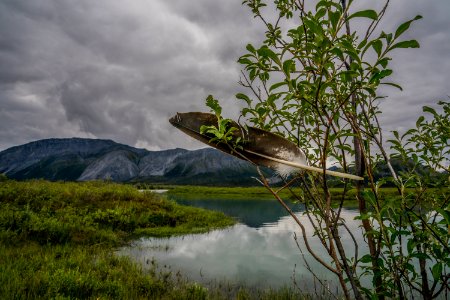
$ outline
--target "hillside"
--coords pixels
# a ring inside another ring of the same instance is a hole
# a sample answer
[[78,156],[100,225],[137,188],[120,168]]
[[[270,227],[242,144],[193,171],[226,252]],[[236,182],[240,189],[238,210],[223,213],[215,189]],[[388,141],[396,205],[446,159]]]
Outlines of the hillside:
[[0,152],[0,173],[4,173],[10,178],[22,180],[24,179],[41,178],[54,181],[60,180],[75,181],[84,181],[100,179],[106,179],[118,182],[141,181],[153,183],[178,184],[227,185],[255,185],[256,181],[252,177],[257,175],[254,165],[211,148],[207,148],[193,151],[182,149],[176,149],[157,151],[150,151],[143,149],[138,149],[109,140],[73,138],[65,139],[45,139],[10,148]]

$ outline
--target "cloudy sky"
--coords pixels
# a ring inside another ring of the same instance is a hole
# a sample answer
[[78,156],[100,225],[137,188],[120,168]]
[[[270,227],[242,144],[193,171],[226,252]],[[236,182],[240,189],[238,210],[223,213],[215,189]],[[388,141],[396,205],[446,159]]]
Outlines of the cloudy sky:
[[[257,42],[263,38],[263,28],[241,4],[242,0],[141,0],[123,1],[101,0],[0,0],[0,150],[39,139],[58,137],[84,137],[108,139],[134,146],[155,150],[179,147],[191,149],[204,147],[171,127],[167,119],[176,112],[205,111],[204,100],[210,93],[222,101],[226,117],[237,117],[240,108],[233,96],[242,89],[238,84],[240,67],[235,60],[244,53],[246,43]],[[404,87],[403,93],[391,88],[382,92],[390,97],[383,105],[385,113],[383,119],[385,130],[402,129],[411,126],[421,111],[421,105],[432,105],[439,100],[448,100],[450,93],[450,0],[394,0],[383,24],[386,31],[393,30],[401,23],[420,13],[424,18],[414,24],[405,38],[416,38],[421,44],[421,49],[408,49],[394,56],[394,80]],[[374,1],[355,0],[365,5]]]

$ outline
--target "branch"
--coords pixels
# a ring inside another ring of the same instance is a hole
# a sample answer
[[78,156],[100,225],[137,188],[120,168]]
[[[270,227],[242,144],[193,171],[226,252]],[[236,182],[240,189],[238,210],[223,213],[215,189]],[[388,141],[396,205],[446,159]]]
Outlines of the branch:
[[273,190],[269,185],[264,175],[263,175],[258,166],[257,170],[266,189],[270,191],[272,194],[291,216],[301,229],[303,240],[304,238],[305,245],[308,251],[316,260],[317,261],[334,274],[339,275],[339,272],[324,261],[313,251],[309,244],[307,235],[306,234],[306,230],[304,226],[298,218],[293,212],[279,196]]

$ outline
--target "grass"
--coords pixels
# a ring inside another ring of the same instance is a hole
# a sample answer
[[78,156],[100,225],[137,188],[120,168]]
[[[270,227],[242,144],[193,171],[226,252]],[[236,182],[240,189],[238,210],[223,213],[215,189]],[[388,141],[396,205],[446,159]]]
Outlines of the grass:
[[[217,199],[242,200],[252,200],[256,199],[261,200],[273,200],[274,198],[270,192],[263,187],[220,187],[198,186],[161,186],[158,188],[168,189],[168,195],[172,197],[180,197],[192,200],[196,199],[201,200],[208,199],[212,200]],[[380,189],[381,196],[385,199],[394,199],[399,197],[398,190],[394,187],[384,187]],[[333,201],[338,201],[342,198],[343,188],[330,188],[330,193]],[[356,189],[353,188],[347,191],[344,200],[350,204],[353,200],[356,204]],[[431,194],[435,193],[444,194],[448,194],[450,191],[447,189],[439,190],[435,188],[428,188],[426,193]],[[294,200],[291,193],[287,188],[278,193],[282,198]],[[415,189],[406,189],[406,193],[416,193]],[[300,188],[293,188],[294,193],[300,193]]]
[[156,298],[189,298],[192,293],[191,284],[186,282],[178,286],[167,278],[151,272],[146,273],[128,259],[113,255],[115,248],[133,239],[143,235],[164,236],[203,232],[216,228],[220,228],[234,224],[234,220],[220,213],[189,207],[181,206],[150,193],[140,193],[131,186],[100,182],[78,183],[53,183],[42,181],[30,181],[26,182],[6,181],[0,183],[0,299],[56,298],[113,298],[117,299]]
[[[140,236],[166,236],[204,232],[234,224],[234,220],[221,213],[178,205],[156,194],[139,192],[134,186],[100,182],[72,183],[37,181],[18,182],[7,180],[0,181],[0,299],[36,299],[40,298],[75,299],[280,299],[307,299],[325,295],[309,295],[290,288],[271,290],[249,290],[245,287],[230,286],[225,283],[208,289],[196,283],[155,268],[145,270],[131,259],[113,254],[117,248]],[[187,196],[196,199],[274,199],[263,187],[235,188],[181,186],[161,186],[169,189],[169,197]],[[397,190],[386,188],[382,193],[388,198],[393,197]],[[333,196],[338,196],[342,189],[332,189]],[[354,197],[354,191],[349,191],[348,198]],[[290,197],[284,190],[282,197]]]
[[[202,200],[206,199],[213,200],[218,199],[241,200],[273,200],[275,199],[269,191],[263,187],[216,187],[194,186],[167,186],[169,197],[186,199],[191,200]],[[345,201],[344,205],[348,207],[357,206],[356,193],[356,189],[352,189],[346,192],[344,200]],[[343,188],[331,188],[330,191],[332,198],[336,203],[342,198]],[[397,190],[394,188],[383,188],[382,191],[383,196],[387,198],[397,197]],[[296,200],[288,189],[284,189],[279,194],[283,199]],[[297,193],[301,190],[298,188],[293,188],[293,193]]]
[[102,297],[119,299],[156,295],[168,292],[168,287],[160,280],[145,274],[135,265],[125,258],[111,255],[109,248],[105,250],[98,247],[83,247],[71,245],[40,245],[36,243],[28,243],[30,244],[13,247],[5,245],[1,245],[0,283],[0,293],[3,299],[26,298],[79,298]]
[[184,199],[219,199],[242,200],[249,199],[274,200],[273,196],[265,188],[261,187],[220,187],[198,186],[172,186],[168,188],[168,196],[183,196]]
[[288,299],[311,298],[291,288],[250,291],[244,287],[231,287],[223,283],[208,289],[196,283],[154,267],[149,270],[145,270],[129,258],[115,255],[116,248],[140,236],[165,236],[203,232],[232,225],[235,221],[221,213],[178,205],[152,193],[140,193],[132,186],[101,182],[71,183],[52,183],[40,180],[21,182],[5,180],[0,183],[0,299],[185,299]]
[[106,243],[115,246],[129,239],[144,235],[165,236],[180,234],[204,232],[216,228],[221,228],[233,224],[233,220],[220,213],[214,212],[178,205],[152,193],[141,193],[131,186],[99,182],[77,183],[53,183],[42,181],[34,181],[22,182],[8,181],[0,184],[0,228],[12,235],[19,240],[33,240],[43,244],[51,244],[72,243],[81,244]]

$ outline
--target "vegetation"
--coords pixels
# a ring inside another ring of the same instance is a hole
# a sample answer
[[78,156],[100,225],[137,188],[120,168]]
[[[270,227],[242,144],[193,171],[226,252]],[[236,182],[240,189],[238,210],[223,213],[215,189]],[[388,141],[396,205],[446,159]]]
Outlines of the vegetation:
[[0,298],[5,299],[40,298],[112,298],[120,299],[153,298],[205,298],[208,291],[195,284],[180,280],[176,281],[167,274],[157,274],[155,269],[147,273],[127,258],[114,256],[114,248],[132,239],[144,235],[163,236],[202,232],[234,224],[234,220],[218,212],[211,212],[190,207],[181,206],[150,193],[141,193],[129,186],[100,182],[76,183],[53,183],[42,181],[19,182],[4,180],[0,184]]
[[30,181],[24,182],[8,181],[2,183],[0,187],[1,210],[0,225],[8,237],[17,240],[34,240],[41,244],[58,244],[65,243],[88,244],[101,243],[116,246],[131,238],[135,238],[141,235],[165,236],[177,234],[204,232],[214,228],[223,227],[233,224],[232,220],[219,213],[209,212],[175,204],[151,193],[141,193],[130,186],[100,182],[74,183],[52,183],[44,181]]
[[267,190],[261,187],[220,187],[198,186],[173,186],[168,190],[168,195],[172,197],[181,196],[186,199],[231,199],[230,202],[234,199],[240,199],[238,200],[247,199],[268,199],[273,200],[273,198],[267,191]]
[[[286,209],[296,221],[302,233],[303,245],[316,260],[335,275],[346,298],[408,298],[417,293],[426,300],[449,294],[450,242],[450,197],[448,193],[450,166],[450,103],[441,101],[438,110],[428,107],[422,108],[427,115],[419,117],[415,127],[403,133],[393,132],[394,139],[385,142],[379,117],[382,98],[376,91],[382,84],[401,89],[399,85],[388,80],[393,71],[390,67],[391,53],[402,49],[420,47],[416,40],[402,40],[403,35],[420,16],[401,21],[394,33],[387,33],[378,28],[389,6],[389,0],[385,1],[381,10],[354,10],[352,0],[322,0],[313,5],[303,0],[244,0],[243,2],[266,27],[265,38],[261,46],[247,45],[247,53],[238,58],[244,69],[240,83],[249,90],[249,95],[240,92],[235,97],[245,103],[241,113],[253,126],[279,134],[304,150],[310,164],[325,169],[327,162],[331,161],[345,172],[354,172],[365,181],[339,180],[344,192],[339,195],[333,194],[331,188],[337,184],[321,173],[303,173],[286,182],[285,189],[291,190],[292,196],[305,204],[305,211],[318,239],[328,255],[323,258],[310,248],[304,225],[286,205],[283,195],[260,173],[261,183]],[[357,198],[361,224],[369,252],[360,258],[358,249],[362,247],[355,239],[353,248],[344,248],[341,238],[344,234],[352,234],[341,217],[341,208],[347,194],[354,190]],[[208,133],[215,134],[214,143],[227,143],[231,149],[245,146],[245,141],[228,139],[235,129],[222,127],[215,130],[209,128]],[[395,198],[384,198],[381,187],[386,185],[394,186],[397,192]],[[220,104],[208,97],[207,104],[216,115],[221,113]],[[382,178],[375,176],[381,166],[387,166],[389,173]],[[404,167],[400,171],[393,169],[392,160],[399,162]],[[352,23],[357,19],[361,20],[359,30],[353,30]],[[368,278],[372,285],[364,285],[362,278]],[[300,190],[292,190],[293,183],[300,186]],[[340,203],[337,210],[332,205],[336,200]],[[218,118],[224,124],[229,124],[226,120]],[[268,9],[277,13],[267,13]]]
[[137,191],[133,186],[102,182],[68,183],[53,183],[39,180],[22,182],[12,181],[3,176],[0,185],[0,299],[39,299],[43,298],[74,299],[277,299],[311,299],[310,296],[292,288],[250,290],[243,286],[233,286],[220,282],[213,286],[206,288],[179,275],[157,268],[157,262],[151,261],[152,268],[146,270],[126,257],[114,255],[115,248],[142,235],[164,236],[178,234],[203,232],[233,224],[234,220],[220,213],[177,205],[151,193]]
[[[220,187],[198,186],[160,186],[160,188],[169,190],[167,193],[170,198],[178,198],[194,200],[211,199],[209,200],[220,199],[226,199],[231,201],[236,200],[274,200],[273,195],[264,187]],[[344,190],[344,188],[329,188],[329,192],[331,196],[334,206],[339,205],[344,196],[344,207],[357,206],[357,189]],[[401,200],[396,187],[383,187],[378,190],[380,195],[384,199],[388,199],[393,202]],[[278,195],[283,198],[289,199],[295,202],[299,200],[292,194],[297,194],[302,191],[301,187],[292,187],[290,190],[286,189],[279,190]],[[448,188],[441,189],[437,188],[427,188],[424,192],[427,196],[424,198],[431,200],[433,195],[443,194],[449,196],[450,192]],[[415,193],[415,189],[404,189],[409,193]],[[431,207],[434,203],[424,203],[424,207]]]

